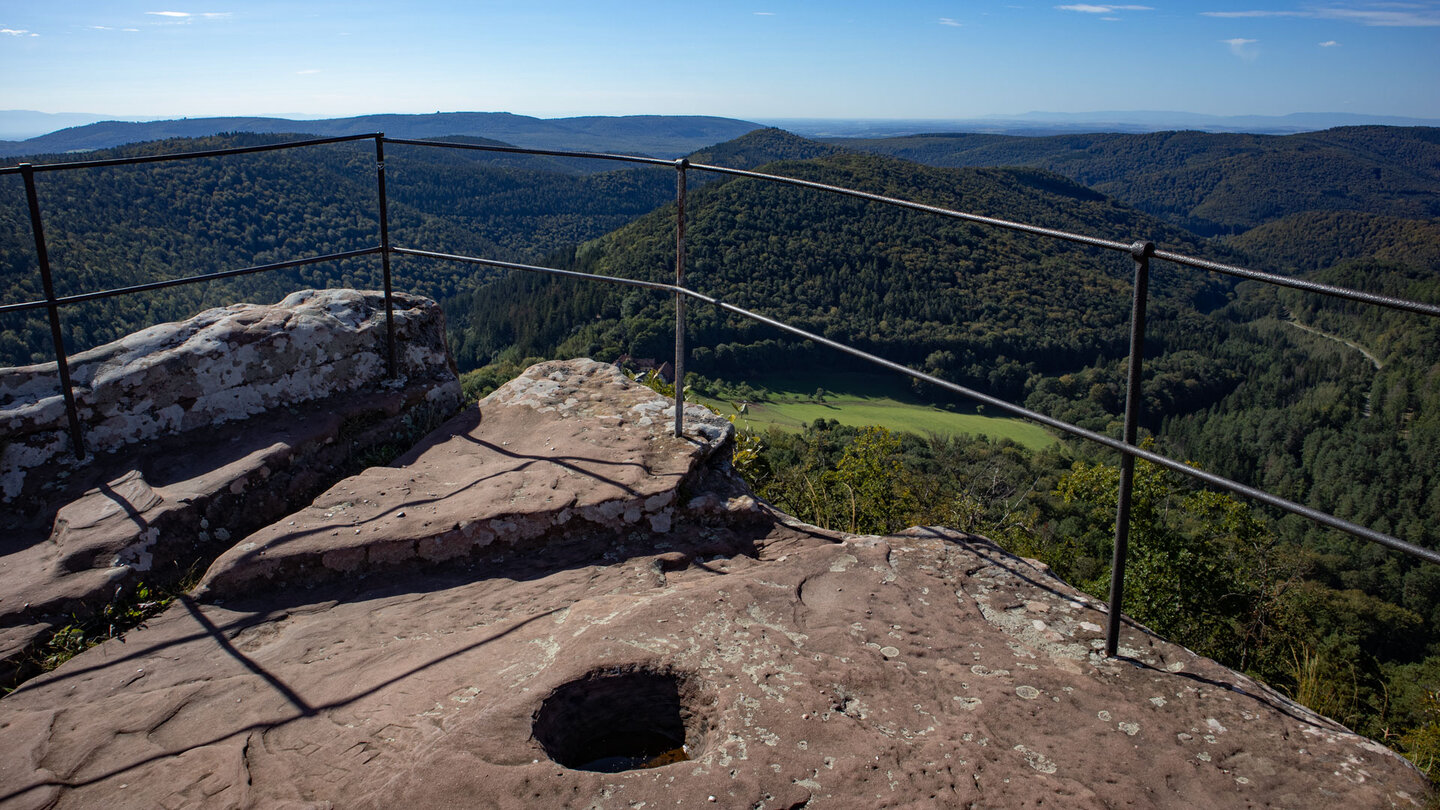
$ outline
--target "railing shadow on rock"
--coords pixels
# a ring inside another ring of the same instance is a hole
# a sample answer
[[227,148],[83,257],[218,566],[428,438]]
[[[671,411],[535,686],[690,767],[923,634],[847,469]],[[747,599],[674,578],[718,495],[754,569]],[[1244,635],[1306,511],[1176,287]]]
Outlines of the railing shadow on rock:
[[[1439,306],[1262,272],[1159,249],[1147,240],[1122,242],[963,212],[817,182],[733,168],[640,156],[393,138],[371,133],[244,147],[99,160],[0,167],[0,175],[21,174],[24,183],[44,300],[0,304],[0,313],[46,309],[73,451],[82,460],[86,452],[64,345],[60,307],[110,297],[372,255],[380,255],[386,307],[388,371],[394,377],[395,339],[392,294],[391,256],[402,255],[650,289],[673,295],[675,310],[675,436],[684,430],[685,313],[687,301],[697,301],[847,354],[986,405],[1118,452],[1121,460],[1110,589],[1106,654],[1117,655],[1136,458],[1212,486],[1429,562],[1440,564],[1440,552],[1360,525],[1215,474],[1136,445],[1150,269],[1153,260],[1386,308],[1440,318]],[[1127,385],[1122,438],[1116,439],[911,368],[690,289],[685,282],[687,177],[693,171],[751,179],[834,194],[941,217],[1128,254],[1134,265]],[[123,166],[294,149],[356,141],[374,141],[378,210],[378,244],[372,247],[61,297],[56,296],[35,180],[37,173]],[[390,240],[384,150],[386,144],[595,160],[668,167],[676,171],[674,283],[664,283],[395,246]]]

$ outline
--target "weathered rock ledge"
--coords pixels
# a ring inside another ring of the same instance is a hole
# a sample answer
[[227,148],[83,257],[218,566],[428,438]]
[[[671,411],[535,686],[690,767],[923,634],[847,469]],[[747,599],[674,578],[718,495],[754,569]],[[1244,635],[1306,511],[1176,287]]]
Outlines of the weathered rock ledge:
[[[0,700],[0,807],[746,807],[1419,807],[1427,783],[1403,758],[1225,668],[1129,625],[1118,661],[1102,657],[1104,608],[1037,567],[977,537],[924,527],[886,538],[837,535],[805,526],[754,503],[728,472],[724,424],[704,421],[684,440],[668,435],[665,402],[596,363],[540,365],[434,436],[393,469],[368,471],[331,489],[312,506],[259,533],[215,563],[198,593],[124,639],[95,648]],[[673,751],[627,759],[639,739],[668,739]]]
[[242,536],[289,513],[356,466],[357,459],[405,433],[407,424],[433,424],[459,407],[459,385],[445,347],[443,317],[433,301],[397,295],[398,380],[385,379],[384,304],[378,293],[333,290],[296,293],[275,306],[239,305],[204,312],[188,321],[160,326],[74,357],[77,391],[91,454],[81,463],[69,453],[63,408],[52,365],[0,370],[0,417],[5,493],[20,496],[0,505],[0,682],[11,682],[26,672],[34,645],[59,626],[94,613],[143,577],[154,584],[173,581],[197,564],[202,568]]
[[599,530],[668,533],[674,520],[678,493],[704,468],[703,462],[733,433],[729,422],[698,405],[687,408],[687,438],[673,437],[674,406],[606,363],[541,363],[483,400],[477,408],[461,413],[389,467],[372,468],[333,487],[305,509],[251,536],[218,559],[202,581],[197,593],[210,599],[292,585],[309,587],[326,580],[407,564],[437,563],[470,556],[488,547],[552,541]]
[[[339,289],[299,291],[273,305],[239,304],[208,310],[186,321],[157,325],[69,358],[79,417],[89,452],[104,454],[134,443],[242,419],[374,385],[387,375],[383,293]],[[81,466],[72,456],[57,367],[50,363],[18,368],[0,368],[0,427],[6,440],[0,448],[0,501],[12,501],[49,482],[50,474],[37,483],[30,471],[50,465]],[[393,297],[397,338],[396,373],[400,378],[429,379],[437,373],[450,378],[452,399],[458,392],[454,366],[445,344],[443,318],[435,301],[398,293]]]

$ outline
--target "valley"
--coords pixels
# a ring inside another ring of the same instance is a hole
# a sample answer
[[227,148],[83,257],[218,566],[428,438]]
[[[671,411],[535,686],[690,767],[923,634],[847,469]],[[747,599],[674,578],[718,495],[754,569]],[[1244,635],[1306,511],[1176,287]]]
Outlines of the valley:
[[[851,427],[882,425],[892,430],[922,435],[959,436],[973,435],[1011,441],[1033,451],[1053,445],[1057,439],[1042,428],[1020,419],[983,415],[983,407],[961,402],[931,403],[894,374],[790,370],[759,377],[712,383],[692,382],[689,397],[734,420],[737,427],[752,433],[762,433],[773,428],[795,433],[819,420],[832,420]],[[725,394],[742,394],[736,398]]]

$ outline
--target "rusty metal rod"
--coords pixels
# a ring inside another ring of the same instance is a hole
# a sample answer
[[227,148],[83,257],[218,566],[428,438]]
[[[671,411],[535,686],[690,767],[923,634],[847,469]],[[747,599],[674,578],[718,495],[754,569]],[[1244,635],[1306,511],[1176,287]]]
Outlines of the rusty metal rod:
[[78,460],[87,456],[67,357],[64,345],[59,309],[59,302],[56,296],[46,240],[44,235],[43,222],[34,175],[34,168],[27,163],[20,166],[25,187],[33,237],[45,299],[43,303],[47,310],[53,349],[56,358],[58,377],[66,412],[73,453]]
[[[1135,263],[1133,289],[1130,348],[1123,436],[1124,445],[1136,446],[1142,389],[1142,372],[1149,276],[1149,258],[1154,252],[1154,244],[1150,242],[1135,242],[1130,253]],[[1121,454],[1109,600],[1110,609],[1106,642],[1107,656],[1115,657],[1118,647],[1124,592],[1124,580],[1131,522],[1130,518],[1133,490],[1135,460],[1133,455]]]

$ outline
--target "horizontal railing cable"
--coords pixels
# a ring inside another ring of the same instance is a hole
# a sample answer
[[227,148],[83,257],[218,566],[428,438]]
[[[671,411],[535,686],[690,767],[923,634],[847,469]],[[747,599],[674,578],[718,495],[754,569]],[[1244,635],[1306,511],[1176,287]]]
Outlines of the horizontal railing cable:
[[[1026,419],[1200,481],[1211,486],[1308,518],[1315,522],[1434,563],[1440,563],[1439,553],[1144,449],[908,367],[679,285],[602,275],[425,250],[381,246],[55,298],[49,300],[0,305],[0,313],[50,307],[201,282],[377,254],[399,254],[657,290],[696,300],[828,347]],[[370,133],[242,147],[111,159],[0,167],[0,175],[132,165],[273,151],[364,140],[405,145],[620,162],[689,169],[810,189],[953,219],[1110,250],[1135,254],[1138,243],[1110,240],[955,210],[809,180],[748,170],[631,155],[396,138]],[[1211,261],[1171,251],[1154,250],[1146,255],[1176,264],[1318,294],[1430,316],[1440,316],[1440,306],[1354,290]]]
[[[147,156],[33,165],[32,170],[38,172],[141,164],[272,151],[353,141],[380,139],[387,143],[515,154],[602,160],[659,166],[674,166],[676,161],[643,156],[569,150],[536,149],[524,147],[385,137],[378,132],[253,146]],[[997,218],[984,216],[819,182],[761,172],[697,163],[687,163],[690,169],[737,177],[754,179],[816,190],[960,220],[1112,250],[1129,252],[1133,243],[1099,238]],[[1440,306],[1340,287],[1226,264],[1171,251],[1156,249],[1154,258],[1209,271],[1368,304],[1440,317]],[[22,170],[20,166],[0,167],[0,174],[16,174]]]
[[[804,179],[686,161],[686,168],[736,177],[753,179],[811,189],[954,219],[1096,247],[1129,253],[1135,243],[1106,239],[966,212]],[[1440,306],[1329,285],[1207,260],[1185,254],[1157,249],[1153,254],[1154,258],[1232,276],[1275,284],[1305,291],[1427,315],[1440,316]],[[384,142],[494,152],[611,160],[655,165],[674,166],[676,161],[634,156],[562,150],[544,150],[505,146],[458,143],[428,140],[400,139],[385,137]]]
[[1167,457],[960,385],[936,377],[758,313],[678,285],[428,251],[395,247],[393,253],[461,262],[650,289],[682,295],[842,352],[1049,427],[1143,460],[1225,490],[1310,519],[1321,524],[1440,565],[1440,553],[1345,520]]
[[[826,192],[939,216],[1128,253],[1132,250],[1134,243],[1106,239],[966,212],[804,179],[686,161],[686,168],[730,176],[760,180]],[[1175,252],[1156,249],[1153,254],[1155,258],[1210,271],[1316,293],[1428,315],[1440,316],[1440,306],[1381,295],[1228,265]],[[674,166],[676,161],[653,158],[577,151],[533,149],[518,147],[383,137],[384,142],[505,153],[600,159],[653,165]]]
[[1098,238],[1001,219],[967,213],[945,208],[818,182],[759,172],[701,164],[691,163],[688,168],[733,176],[762,180],[827,192],[859,199],[887,204],[895,207],[938,215],[943,217],[993,226],[1010,230],[1049,237],[1071,242],[1121,251],[1129,252],[1133,243]]
[[[33,171],[42,172],[97,168],[144,164],[285,150],[289,149],[338,143],[367,140],[373,141],[380,136],[378,132],[358,135],[340,136],[243,147],[233,147],[220,149],[84,161],[78,161],[30,165]],[[0,175],[21,173],[22,166],[0,167]]]
[[446,260],[505,269],[518,270],[579,279],[686,294],[692,294],[687,290],[671,284],[595,274],[489,259],[423,250],[393,247],[392,252],[397,254]]
[[1153,254],[1155,258],[1200,269],[1291,288],[1299,290],[1431,316],[1440,316],[1440,305],[1423,303],[1401,298],[1376,294],[1285,276],[1253,270],[1157,249]]
[[[58,305],[71,304],[201,282],[234,277],[377,254],[382,250],[379,246],[348,251],[212,273],[145,283],[126,287],[59,297],[53,302]],[[0,314],[10,312],[49,307],[49,302],[42,300],[14,304],[0,305]]]
[[644,156],[592,152],[536,149],[510,146],[475,144],[419,139],[410,139],[383,137],[384,143],[418,146],[449,148],[502,153],[604,160],[670,167],[675,166],[675,161]]
[[[1103,239],[996,218],[982,216],[954,210],[817,182],[758,172],[691,163],[691,169],[762,180],[828,192],[950,218],[1097,247],[1129,253],[1134,243]],[[1359,291],[1225,264],[1170,251],[1157,250],[1152,254],[1154,258],[1233,276],[1270,283],[1316,293],[1428,315],[1440,316],[1440,306]]]
[[728,303],[685,289],[684,294],[732,312],[901,373],[922,381],[1050,427],[1229,491],[1308,518],[1316,522],[1412,555],[1440,564],[1440,553],[1319,511],[1156,453],[1048,416],[922,372]]

